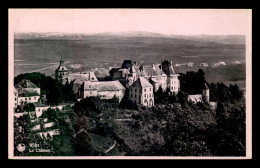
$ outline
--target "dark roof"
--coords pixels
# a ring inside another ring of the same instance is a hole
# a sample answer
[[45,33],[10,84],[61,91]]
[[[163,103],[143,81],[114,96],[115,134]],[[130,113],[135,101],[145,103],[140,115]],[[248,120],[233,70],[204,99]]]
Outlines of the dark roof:
[[16,85],[15,84],[15,88],[40,88],[37,86],[33,83],[28,80],[24,79]]
[[68,71],[64,64],[64,61],[61,59],[63,58],[61,58],[59,67],[54,71]]
[[176,73],[172,65],[170,64],[172,63],[166,60],[165,59],[162,63],[162,68],[163,72],[167,75],[171,75],[176,74]]
[[132,61],[130,60],[124,60],[122,66],[123,69],[127,69],[131,67],[132,65]]
[[26,88],[22,90],[19,94],[20,97],[26,97],[39,96],[39,94],[37,93],[38,92],[31,88]]

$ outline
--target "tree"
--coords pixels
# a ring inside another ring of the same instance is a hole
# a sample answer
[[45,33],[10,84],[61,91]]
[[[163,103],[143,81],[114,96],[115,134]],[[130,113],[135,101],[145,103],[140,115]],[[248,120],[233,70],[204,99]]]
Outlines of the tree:
[[186,107],[188,102],[187,99],[188,98],[188,94],[184,92],[180,91],[179,91],[177,95],[178,103],[180,103],[182,107]]

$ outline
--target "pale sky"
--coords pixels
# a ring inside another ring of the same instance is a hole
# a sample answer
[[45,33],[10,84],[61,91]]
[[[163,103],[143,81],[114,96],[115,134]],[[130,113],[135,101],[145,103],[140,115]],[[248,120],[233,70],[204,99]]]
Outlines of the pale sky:
[[209,9],[205,10],[191,9],[9,9],[9,23],[12,24],[13,31],[16,33],[23,32],[50,32],[73,33],[95,33],[112,32],[116,33],[120,32],[137,31],[143,31],[166,34],[185,35],[197,35],[201,34],[212,35],[245,35],[250,31],[251,11],[244,9],[239,10],[237,9],[221,9],[217,10]]

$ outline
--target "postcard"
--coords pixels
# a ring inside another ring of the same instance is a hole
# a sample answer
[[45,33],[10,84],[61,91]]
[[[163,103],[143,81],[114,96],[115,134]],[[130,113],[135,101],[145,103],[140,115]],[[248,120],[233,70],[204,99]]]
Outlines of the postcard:
[[252,159],[252,13],[251,9],[103,9],[9,9],[9,13],[8,98],[8,151],[9,159]]

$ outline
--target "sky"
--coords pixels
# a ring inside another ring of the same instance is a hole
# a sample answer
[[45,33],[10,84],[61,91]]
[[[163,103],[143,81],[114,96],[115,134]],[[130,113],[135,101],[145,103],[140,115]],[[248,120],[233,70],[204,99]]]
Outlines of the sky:
[[85,33],[87,34],[108,32],[115,33],[137,31],[141,31],[159,33],[169,35],[199,35],[203,34],[208,35],[245,35],[249,32],[251,20],[251,11],[246,9],[205,9],[201,10],[197,9],[9,9],[9,25],[15,33],[37,32],[42,33],[49,32],[72,33]]

